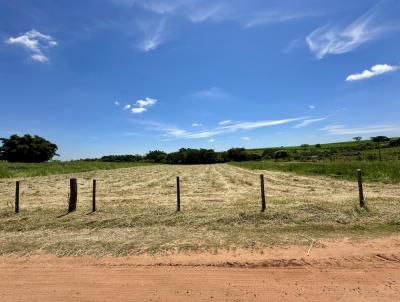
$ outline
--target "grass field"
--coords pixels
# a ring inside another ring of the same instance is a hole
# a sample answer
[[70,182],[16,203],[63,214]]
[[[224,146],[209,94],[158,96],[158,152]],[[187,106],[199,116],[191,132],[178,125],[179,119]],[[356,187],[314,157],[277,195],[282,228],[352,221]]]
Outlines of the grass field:
[[[400,232],[400,209],[399,205],[400,187],[396,185],[377,183],[369,183],[364,186],[368,209],[360,210],[357,206],[358,198],[357,183],[349,181],[322,177],[299,176],[291,173],[242,169],[227,164],[215,165],[180,166],[156,165],[121,169],[25,178],[21,183],[21,212],[17,215],[13,213],[14,179],[0,178],[0,254],[28,254],[40,252],[48,252],[60,255],[122,255],[184,251],[195,251],[244,248],[253,249],[296,243],[307,244],[313,239],[350,237],[354,238],[379,236],[383,234],[394,234]],[[79,199],[77,212],[65,216],[70,176],[78,177]],[[267,198],[267,212],[260,213],[259,172],[264,172]],[[98,212],[91,214],[91,178],[96,178],[98,182]],[[175,212],[176,200],[175,178],[178,174],[181,178],[182,212]]]
[[[369,140],[357,141],[352,141],[313,145],[266,148],[247,149],[247,152],[262,155],[264,151],[265,151],[271,155],[275,150],[285,150],[289,152],[291,158],[299,157],[305,159],[311,156],[315,156],[324,159],[348,161],[359,160],[365,160],[378,159],[378,149],[377,144]],[[390,146],[389,141],[381,144],[382,148],[381,153],[382,159],[387,160],[400,160],[400,146]]]
[[18,177],[41,176],[70,173],[76,173],[97,170],[107,170],[130,167],[134,167],[142,165],[149,165],[145,163],[125,162],[108,162],[76,161],[64,162],[54,161],[56,162],[34,163],[16,163],[0,162],[0,178],[14,178]]
[[363,173],[363,177],[365,181],[377,181],[387,183],[400,183],[400,161],[396,160],[394,161],[349,161],[327,162],[287,162],[265,161],[253,161],[230,163],[233,165],[254,170],[271,170],[287,172],[292,172],[304,175],[317,175],[328,176],[350,180],[355,180],[357,176],[356,171],[358,169],[362,169]]

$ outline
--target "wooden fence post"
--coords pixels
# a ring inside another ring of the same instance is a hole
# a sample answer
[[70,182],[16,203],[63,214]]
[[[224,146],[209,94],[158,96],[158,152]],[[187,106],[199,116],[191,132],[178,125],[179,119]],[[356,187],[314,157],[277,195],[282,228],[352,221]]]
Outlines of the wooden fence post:
[[92,199],[92,212],[95,212],[96,210],[96,181],[97,180],[93,179],[93,184]]
[[362,173],[361,169],[357,169],[358,186],[359,190],[359,200],[360,206],[362,209],[365,205],[364,195],[363,191],[362,174]]
[[261,204],[262,206],[261,211],[264,212],[266,208],[265,194],[264,183],[264,176],[262,173],[260,176],[261,198]]
[[20,181],[16,181],[16,185],[15,198],[15,213],[19,213],[19,203],[20,187]]
[[179,177],[180,176],[176,177],[177,193],[177,210],[179,213],[180,209],[180,181]]
[[77,186],[77,179],[75,178],[71,178],[70,181],[70,191],[69,204],[68,213],[75,211],[77,206],[77,197],[78,193]]

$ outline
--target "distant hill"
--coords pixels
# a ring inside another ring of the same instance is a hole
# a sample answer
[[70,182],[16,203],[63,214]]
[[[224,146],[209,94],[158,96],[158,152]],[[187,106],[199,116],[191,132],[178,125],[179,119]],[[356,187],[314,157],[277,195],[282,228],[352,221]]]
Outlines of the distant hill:
[[[314,160],[329,159],[344,159],[373,160],[378,158],[378,145],[371,140],[361,140],[359,141],[349,141],[333,143],[309,145],[305,144],[300,146],[274,147],[250,149],[246,149],[247,152],[257,154],[264,157],[266,159],[273,158],[277,151],[283,150],[287,151],[288,159],[299,160],[309,160],[316,159]],[[387,142],[381,143],[382,153],[382,159],[389,160],[400,158],[400,138],[394,137]]]

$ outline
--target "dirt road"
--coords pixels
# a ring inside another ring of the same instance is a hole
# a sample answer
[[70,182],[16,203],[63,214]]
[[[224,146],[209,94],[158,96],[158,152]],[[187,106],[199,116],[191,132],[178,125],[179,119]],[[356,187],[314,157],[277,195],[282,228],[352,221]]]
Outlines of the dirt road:
[[400,237],[389,238],[368,240],[361,243],[339,242],[320,242],[311,248],[309,257],[307,247],[270,248],[262,252],[252,253],[248,251],[222,252],[215,254],[169,255],[157,256],[137,256],[116,258],[70,257],[58,258],[51,255],[39,255],[28,257],[0,257],[0,301],[182,301],[332,301],[340,299],[344,301],[396,301],[400,296]]

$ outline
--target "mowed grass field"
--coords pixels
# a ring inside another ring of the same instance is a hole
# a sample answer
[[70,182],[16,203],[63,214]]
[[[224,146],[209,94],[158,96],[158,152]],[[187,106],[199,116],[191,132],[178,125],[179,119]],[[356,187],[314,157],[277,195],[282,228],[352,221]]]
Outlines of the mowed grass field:
[[[58,255],[123,255],[191,251],[216,251],[222,249],[261,249],[272,246],[294,244],[309,244],[311,240],[327,239],[372,237],[399,233],[400,229],[400,185],[367,182],[365,192],[368,209],[358,209],[358,191],[356,182],[319,176],[301,176],[286,172],[244,169],[227,164],[182,166],[156,165],[46,176],[18,178],[21,182],[20,214],[13,213],[15,178],[0,178],[0,254],[54,253]],[[78,210],[66,216],[70,177],[78,177]],[[260,213],[259,173],[264,173],[267,199],[267,211]],[[98,194],[97,198],[98,212],[91,213],[91,187],[93,178],[97,179]],[[181,177],[181,213],[176,213],[176,175]]]
[[54,162],[34,163],[16,163],[0,162],[0,178],[11,178],[33,176],[42,176],[58,174],[75,173],[97,170],[107,170],[148,165],[148,163],[134,162],[111,162],[89,161],[71,161],[67,162],[55,161]]

